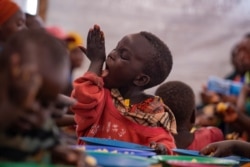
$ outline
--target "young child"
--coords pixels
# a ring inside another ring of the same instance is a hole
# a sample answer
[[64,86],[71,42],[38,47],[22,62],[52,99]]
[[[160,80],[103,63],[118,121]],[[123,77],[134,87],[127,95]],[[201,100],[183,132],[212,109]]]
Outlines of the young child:
[[16,32],[27,28],[25,22],[25,15],[16,3],[10,0],[0,0],[0,52],[2,47],[2,46],[9,37]]
[[208,144],[214,142],[223,140],[223,135],[220,129],[213,127],[206,127],[200,128],[194,131],[195,132],[190,132],[194,124],[195,120],[195,96],[193,91],[191,87],[184,83],[180,81],[169,81],[159,86],[154,94],[161,97],[166,105],[172,110],[176,119],[177,127],[177,133],[174,137],[176,142],[177,148],[187,149],[194,150],[199,150]]
[[[172,57],[168,48],[159,38],[152,34],[147,32],[143,32],[127,35],[120,40],[117,46],[106,58],[104,42],[104,35],[99,26],[95,25],[94,28],[89,30],[87,41],[87,56],[91,62],[88,71],[81,77],[74,81],[74,89],[71,96],[79,102],[71,108],[75,115],[75,119],[77,123],[77,131],[78,137],[87,136],[113,139],[131,142],[148,146],[152,143],[158,150],[172,154],[171,148],[175,148],[175,143],[171,133],[176,133],[176,125],[174,116],[169,108],[164,105],[160,98],[143,93],[145,89],[150,88],[164,81],[171,71],[172,65]],[[104,71],[102,70],[106,59],[106,67]],[[84,144],[80,139],[78,144]]]
[[237,140],[226,140],[228,141],[224,141],[212,143],[203,148],[200,152],[203,155],[211,155],[217,157],[223,157],[227,156],[234,155],[242,156],[250,158],[250,143],[248,142],[241,141]]
[[[51,117],[54,105],[58,95],[66,85],[69,72],[69,61],[66,48],[56,39],[42,30],[23,30],[15,34],[8,40],[0,57],[0,72],[1,86],[0,90],[1,94],[0,102],[1,112],[1,117],[5,118],[5,125],[1,126],[0,137],[0,161],[28,161],[40,163],[48,163],[48,162],[77,165],[84,162],[82,153],[72,150],[61,144],[56,126],[55,126]],[[11,112],[12,116],[5,117]]]

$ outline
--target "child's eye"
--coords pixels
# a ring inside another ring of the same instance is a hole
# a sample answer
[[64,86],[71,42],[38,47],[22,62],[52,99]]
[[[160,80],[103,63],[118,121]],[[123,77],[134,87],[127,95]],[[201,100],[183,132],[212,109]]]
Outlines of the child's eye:
[[128,60],[129,58],[128,53],[127,55],[127,51],[122,49],[123,50],[119,50],[120,57],[123,59]]

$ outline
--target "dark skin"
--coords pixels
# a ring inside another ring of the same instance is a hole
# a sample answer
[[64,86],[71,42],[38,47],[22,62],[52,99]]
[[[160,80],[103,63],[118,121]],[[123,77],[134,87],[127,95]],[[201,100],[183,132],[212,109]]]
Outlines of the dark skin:
[[[114,88],[118,89],[123,97],[130,99],[130,103],[133,104],[139,103],[152,96],[144,93],[143,85],[144,87],[150,81],[150,77],[146,74],[143,71],[144,66],[152,57],[153,48],[146,39],[139,34],[133,34],[125,36],[118,44],[116,48],[112,50],[106,58],[105,49],[105,44],[104,33],[101,31],[99,26],[95,25],[92,29],[90,29],[88,34],[87,41],[87,49],[86,54],[90,61],[90,65],[88,71],[95,73],[99,76],[102,76],[104,79],[104,86],[109,89]],[[164,145],[158,143],[152,142],[151,147],[156,149],[158,152],[163,154],[166,153],[166,149]],[[105,70],[102,69],[106,59]]]
[[237,155],[246,157],[250,158],[250,143],[242,141],[236,140],[226,140],[228,141],[223,141],[210,144],[204,148],[200,151],[200,154],[205,155],[211,155],[217,157],[223,157],[233,155]]
[[19,10],[11,17],[5,22],[1,25],[0,26],[0,42],[4,43],[11,35],[18,31],[25,29],[27,29],[25,22],[26,18],[25,19],[25,14],[20,10]]
[[250,42],[250,38],[246,37],[245,37],[237,44],[234,50],[235,55],[234,59],[234,63],[236,67],[236,68],[240,74],[244,74],[245,72],[250,70]]
[[[193,126],[195,118],[195,111],[194,109],[191,117],[190,115],[190,118],[185,120],[180,123],[177,122],[177,134],[174,135],[174,136],[176,143],[177,148],[180,148],[185,149],[193,142],[194,138],[194,133],[191,133],[190,131]],[[186,140],[183,140],[184,139]]]
[[26,13],[26,26],[30,29],[44,29],[45,27],[44,23],[42,19],[39,15],[31,15]]

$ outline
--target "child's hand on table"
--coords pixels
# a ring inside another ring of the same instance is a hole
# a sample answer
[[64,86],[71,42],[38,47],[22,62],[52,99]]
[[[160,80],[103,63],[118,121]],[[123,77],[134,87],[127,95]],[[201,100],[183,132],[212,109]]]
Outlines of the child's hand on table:
[[155,151],[158,155],[161,154],[159,155],[163,154],[167,154],[167,148],[165,147],[166,146],[160,143],[155,142],[151,142],[150,145],[151,148],[155,149]]

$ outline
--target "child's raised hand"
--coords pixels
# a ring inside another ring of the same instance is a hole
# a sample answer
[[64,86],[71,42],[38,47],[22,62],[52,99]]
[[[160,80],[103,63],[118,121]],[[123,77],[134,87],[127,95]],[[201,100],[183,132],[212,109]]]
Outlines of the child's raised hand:
[[87,50],[86,52],[87,56],[91,62],[99,62],[103,63],[104,62],[106,57],[105,48],[105,42],[103,30],[102,32],[100,28],[98,25],[94,25],[94,27],[89,30],[87,40]]
[[167,148],[165,147],[166,146],[160,143],[155,142],[151,142],[150,145],[151,148],[154,149],[155,149],[155,151],[158,155],[167,154]]
[[213,143],[208,145],[200,151],[200,154],[203,155],[213,156],[220,157],[232,155],[233,151],[232,148],[233,146],[232,141],[228,140],[229,141],[225,141]]

